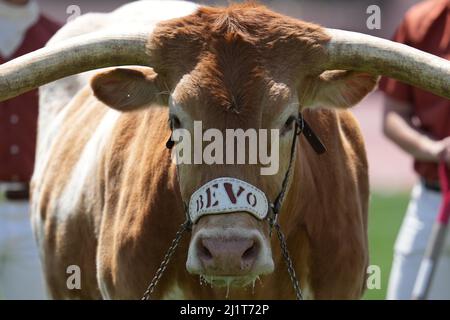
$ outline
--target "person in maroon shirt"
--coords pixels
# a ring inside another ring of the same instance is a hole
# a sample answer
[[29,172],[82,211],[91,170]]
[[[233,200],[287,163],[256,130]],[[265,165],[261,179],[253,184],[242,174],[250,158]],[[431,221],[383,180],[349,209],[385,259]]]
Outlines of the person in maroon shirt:
[[[29,218],[28,185],[33,171],[35,154],[38,110],[38,94],[36,90],[11,100],[0,103],[0,298],[13,299],[42,299],[46,297],[36,245],[32,233]],[[40,48],[44,46],[47,42],[61,26],[40,14],[37,3],[32,0],[0,0],[0,64]]]
[[[393,265],[391,271],[387,295],[387,299],[410,299],[421,261],[425,251],[429,236],[442,199],[438,177],[438,162],[443,161],[450,167],[450,101],[393,79],[381,78],[380,89],[385,92],[384,132],[387,137],[412,156],[414,160],[414,168],[419,178],[413,190],[410,202],[399,234],[396,241]],[[446,59],[450,59],[450,0],[430,0],[421,2],[409,10],[396,32],[393,40],[422,50]],[[429,295],[430,299],[450,299],[450,237],[447,237]]]

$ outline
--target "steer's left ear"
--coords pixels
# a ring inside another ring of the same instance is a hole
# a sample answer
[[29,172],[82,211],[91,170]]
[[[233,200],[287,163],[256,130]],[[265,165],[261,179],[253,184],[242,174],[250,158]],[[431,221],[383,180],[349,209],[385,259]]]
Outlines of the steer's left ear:
[[129,111],[148,106],[151,102],[156,102],[159,97],[159,90],[156,85],[157,74],[152,69],[143,67],[134,67],[132,68],[120,68],[110,69],[99,73],[94,76],[91,81],[91,87],[96,97],[101,101],[112,108],[122,111]]
[[301,105],[312,108],[316,107],[339,108],[346,108],[351,107],[359,102],[370,92],[374,89],[378,81],[378,76],[360,72],[352,71],[335,70],[331,71],[326,71],[319,76],[312,79],[306,79],[302,90],[299,92]]

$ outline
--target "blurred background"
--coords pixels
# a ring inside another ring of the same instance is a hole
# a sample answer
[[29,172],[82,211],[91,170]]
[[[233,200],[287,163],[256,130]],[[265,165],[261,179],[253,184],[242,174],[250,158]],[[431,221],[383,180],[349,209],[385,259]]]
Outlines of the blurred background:
[[[393,252],[393,244],[406,208],[409,193],[415,179],[410,158],[404,154],[384,137],[381,128],[382,106],[382,93],[375,91],[352,110],[358,119],[365,137],[369,160],[372,191],[369,228],[371,264],[381,266],[381,289],[367,290],[365,299],[384,299]],[[281,13],[312,22],[318,23],[324,26],[361,32],[384,38],[390,38],[407,10],[419,0],[284,0],[261,0],[260,2]],[[97,0],[38,0],[43,12],[58,22],[65,23],[75,12],[67,9],[72,5],[78,6],[81,14],[94,11],[99,12],[108,12],[130,1],[116,0],[101,1]],[[381,10],[381,22],[380,29],[370,30],[367,26],[367,20],[371,14],[365,11],[371,5],[378,5]],[[194,1],[208,5],[225,5],[230,1],[218,0],[216,1]]]

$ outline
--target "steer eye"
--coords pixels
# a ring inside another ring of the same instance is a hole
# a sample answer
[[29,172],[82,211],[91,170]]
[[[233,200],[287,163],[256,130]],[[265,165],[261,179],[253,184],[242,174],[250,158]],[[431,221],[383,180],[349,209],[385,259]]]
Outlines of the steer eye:
[[293,115],[291,115],[286,121],[282,129],[281,130],[281,134],[283,135],[290,131],[292,129],[294,121],[296,120],[296,117]]
[[170,128],[172,131],[181,127],[181,123],[179,119],[176,115],[170,114],[169,117],[169,124]]

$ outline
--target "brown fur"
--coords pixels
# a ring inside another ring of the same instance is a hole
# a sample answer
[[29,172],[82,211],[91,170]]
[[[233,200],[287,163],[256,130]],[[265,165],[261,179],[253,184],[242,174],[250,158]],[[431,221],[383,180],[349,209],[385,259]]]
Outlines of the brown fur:
[[[148,49],[158,78],[151,78],[151,95],[135,84],[149,79],[137,71],[121,80],[119,87],[131,90],[135,103],[128,104],[119,91],[116,100],[110,100],[115,90],[111,90],[108,74],[94,78],[92,85],[95,95],[112,106],[128,112],[122,114],[104,150],[100,150],[98,172],[77,211],[71,214],[74,220],[64,225],[55,225],[51,206],[67,183],[76,159],[91,135],[106,107],[88,94],[83,95],[73,104],[74,112],[67,117],[41,191],[41,208],[47,229],[43,243],[48,284],[54,297],[100,298],[99,282],[104,284],[112,298],[139,298],[157,269],[179,225],[184,219],[183,204],[200,184],[222,175],[236,176],[257,186],[273,200],[280,189],[283,176],[288,164],[291,134],[280,140],[281,164],[278,175],[262,177],[257,174],[257,166],[180,166],[180,186],[165,143],[169,133],[166,109],[156,105],[142,109],[155,103],[155,92],[171,90],[175,101],[182,106],[192,120],[202,120],[207,128],[273,128],[279,115],[297,95],[299,104],[311,106],[325,99],[328,107],[347,107],[363,98],[375,86],[376,78],[368,75],[344,72],[320,76],[325,55],[322,46],[329,39],[319,26],[284,17],[252,3],[222,8],[202,8],[193,15],[159,24]],[[322,156],[317,156],[303,138],[299,141],[293,178],[280,217],[300,280],[318,299],[358,298],[362,295],[368,258],[367,235],[367,207],[369,193],[367,163],[362,137],[355,120],[347,111],[321,110],[303,110],[306,118],[327,146],[328,152]],[[175,283],[185,292],[185,297],[201,299],[224,298],[225,291],[199,285],[198,277],[187,274],[185,267],[189,238],[185,237],[155,293],[156,298],[165,297]],[[230,298],[290,299],[294,296],[277,241],[272,243],[275,272],[263,278],[263,286],[257,286],[253,295],[249,289],[232,289]],[[82,265],[84,275],[81,292],[68,291],[65,286],[66,275],[63,268],[69,264]],[[267,231],[267,226],[249,217],[238,221]],[[336,99],[326,95],[331,89]],[[82,135],[76,128],[84,127]],[[117,81],[117,72],[111,75]]]
[[[141,118],[138,114],[123,115],[103,161],[107,199],[103,210],[99,237],[95,246],[70,246],[70,249],[54,248],[46,241],[47,259],[63,266],[70,264],[87,265],[83,269],[83,273],[90,276],[95,274],[95,266],[102,260],[101,276],[113,291],[113,298],[139,298],[157,268],[179,225],[184,218],[179,191],[169,152],[164,146],[165,138],[169,132],[166,126],[167,113],[163,110],[144,110],[147,115]],[[306,117],[326,144],[329,150],[327,156],[318,157],[303,139],[300,144],[294,180],[280,217],[301,283],[309,283],[316,298],[357,298],[361,295],[365,277],[365,268],[368,262],[367,243],[367,213],[368,193],[367,167],[363,143],[354,119],[345,112],[312,111]],[[160,297],[175,283],[188,290],[187,298],[224,298],[225,290],[199,286],[197,277],[188,274],[184,268],[189,238],[185,237],[157,290],[155,297]],[[277,241],[273,241],[272,247],[276,268],[273,274],[263,278],[263,287],[257,286],[254,296],[248,291],[231,290],[231,298],[267,298],[290,299],[294,297]],[[52,264],[46,263],[47,274],[58,277],[59,281],[49,283],[55,298],[69,297],[75,294],[81,297],[99,298],[94,282],[83,278],[83,290],[74,292],[65,289],[66,273]],[[65,231],[57,234],[58,244],[82,240],[80,233],[71,234],[67,226],[58,226]],[[89,220],[83,219],[71,224],[81,229],[89,228]],[[97,250],[97,260],[92,255],[88,264],[81,263],[83,255]],[[98,215],[99,213],[82,205],[79,215]],[[131,136],[134,146],[124,148],[120,141],[130,141]],[[149,126],[147,130],[136,136],[136,128]],[[130,150],[142,150],[130,158]],[[54,294],[62,289],[63,294]]]

